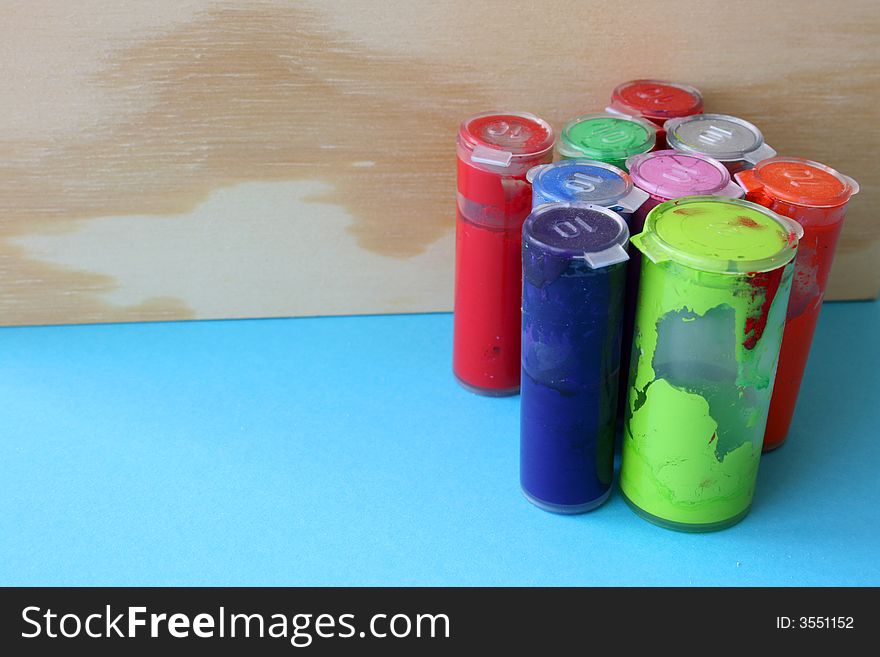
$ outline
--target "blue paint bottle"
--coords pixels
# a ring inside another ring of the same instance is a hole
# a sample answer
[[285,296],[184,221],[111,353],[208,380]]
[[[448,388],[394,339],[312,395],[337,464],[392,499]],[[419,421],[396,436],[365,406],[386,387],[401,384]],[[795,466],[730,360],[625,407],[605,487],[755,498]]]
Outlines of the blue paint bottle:
[[[536,166],[529,170],[526,178],[532,185],[532,208],[547,202],[575,202],[590,203],[612,209],[624,218],[631,234],[640,232],[645,212],[644,208],[650,199],[650,194],[635,185],[629,173],[615,166],[594,160],[575,159]],[[621,368],[618,398],[618,419],[622,419],[628,374],[629,353],[631,349],[633,314],[625,305]],[[634,310],[639,276],[640,254],[630,246],[630,260],[627,266],[627,288],[625,295]]]
[[523,228],[523,315],[521,402],[521,485],[527,498],[542,509],[559,513],[580,513],[595,508],[606,500],[611,488],[620,354],[621,324],[627,269],[629,232],[625,220],[614,211],[598,205],[578,203],[552,203],[539,206],[528,217]]
[[563,160],[550,164],[539,165],[529,170],[525,179],[532,184],[532,208],[545,203],[586,203],[598,205],[615,210],[627,220],[649,198],[648,194],[634,185],[628,173],[615,166],[601,162],[583,159]]

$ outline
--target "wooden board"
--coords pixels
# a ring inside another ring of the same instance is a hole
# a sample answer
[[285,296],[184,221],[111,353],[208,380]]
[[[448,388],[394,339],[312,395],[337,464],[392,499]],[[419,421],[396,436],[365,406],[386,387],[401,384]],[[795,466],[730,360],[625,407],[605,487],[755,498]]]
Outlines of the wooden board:
[[829,289],[831,298],[874,298],[879,288],[880,226],[872,210],[878,203],[878,76],[880,17],[873,2],[640,2],[620,3],[432,2],[329,0],[296,3],[165,0],[151,2],[4,0],[0,32],[0,210],[0,323],[9,324],[61,323],[449,310],[452,300],[455,129],[462,118],[477,111],[509,108],[535,112],[559,127],[568,117],[603,108],[615,83],[636,77],[658,77],[690,82],[705,91],[707,109],[740,115],[757,123],[780,152],[824,161],[861,181],[863,191],[852,204]]

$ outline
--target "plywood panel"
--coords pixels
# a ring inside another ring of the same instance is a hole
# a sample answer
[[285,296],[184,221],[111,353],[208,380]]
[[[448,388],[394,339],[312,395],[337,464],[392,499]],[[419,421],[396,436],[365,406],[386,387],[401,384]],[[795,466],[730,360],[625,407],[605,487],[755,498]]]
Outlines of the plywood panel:
[[558,127],[570,116],[603,108],[613,85],[628,78],[651,76],[691,82],[705,91],[707,108],[753,119],[778,151],[825,161],[860,180],[864,192],[854,200],[830,285],[836,298],[875,297],[880,281],[875,264],[880,253],[880,225],[870,216],[878,195],[878,20],[872,2],[706,3],[632,3],[406,2],[364,3],[349,0],[291,3],[194,0],[149,2],[5,0],[0,28],[0,57],[5,77],[0,102],[0,323],[17,324],[448,310],[451,306],[454,192],[454,133],[460,119],[476,111],[507,107],[539,113]]

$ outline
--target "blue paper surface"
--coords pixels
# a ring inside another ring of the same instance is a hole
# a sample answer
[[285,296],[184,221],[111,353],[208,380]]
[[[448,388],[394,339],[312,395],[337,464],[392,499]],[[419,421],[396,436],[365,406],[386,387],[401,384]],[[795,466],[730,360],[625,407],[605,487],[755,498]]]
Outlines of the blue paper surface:
[[451,315],[435,315],[268,320],[0,329],[2,428],[0,435],[0,585],[880,585],[880,488],[879,303],[835,303],[823,310],[789,443],[763,459],[753,511],[740,525],[716,534],[689,535],[662,530],[634,516],[616,489],[606,506],[583,516],[565,517],[542,512],[525,501],[518,484],[518,398],[486,399],[460,389],[451,375]]

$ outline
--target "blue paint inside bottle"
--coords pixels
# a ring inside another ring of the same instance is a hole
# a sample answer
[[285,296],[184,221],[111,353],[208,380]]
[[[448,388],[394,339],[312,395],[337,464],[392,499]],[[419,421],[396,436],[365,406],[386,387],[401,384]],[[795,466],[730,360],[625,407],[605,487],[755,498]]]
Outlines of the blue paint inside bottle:
[[[599,161],[584,159],[571,159],[534,167],[526,176],[532,187],[532,209],[544,203],[590,203],[614,210],[626,221],[631,235],[641,231],[645,213],[639,211],[651,197],[648,193],[635,186],[629,173],[615,166]],[[618,420],[622,420],[624,400],[628,377],[629,352],[631,348],[633,319],[627,315],[633,309],[640,271],[640,252],[630,247],[630,261],[628,267],[627,295],[631,297],[632,308],[624,306],[624,335],[625,341],[622,345],[622,370],[619,378],[618,411]]]
[[607,497],[611,489],[620,354],[621,322],[627,270],[628,229],[623,218],[613,211],[593,204],[551,204],[536,208],[523,225],[523,317],[521,401],[521,485],[528,499],[543,509],[561,513],[580,513],[600,505]]

